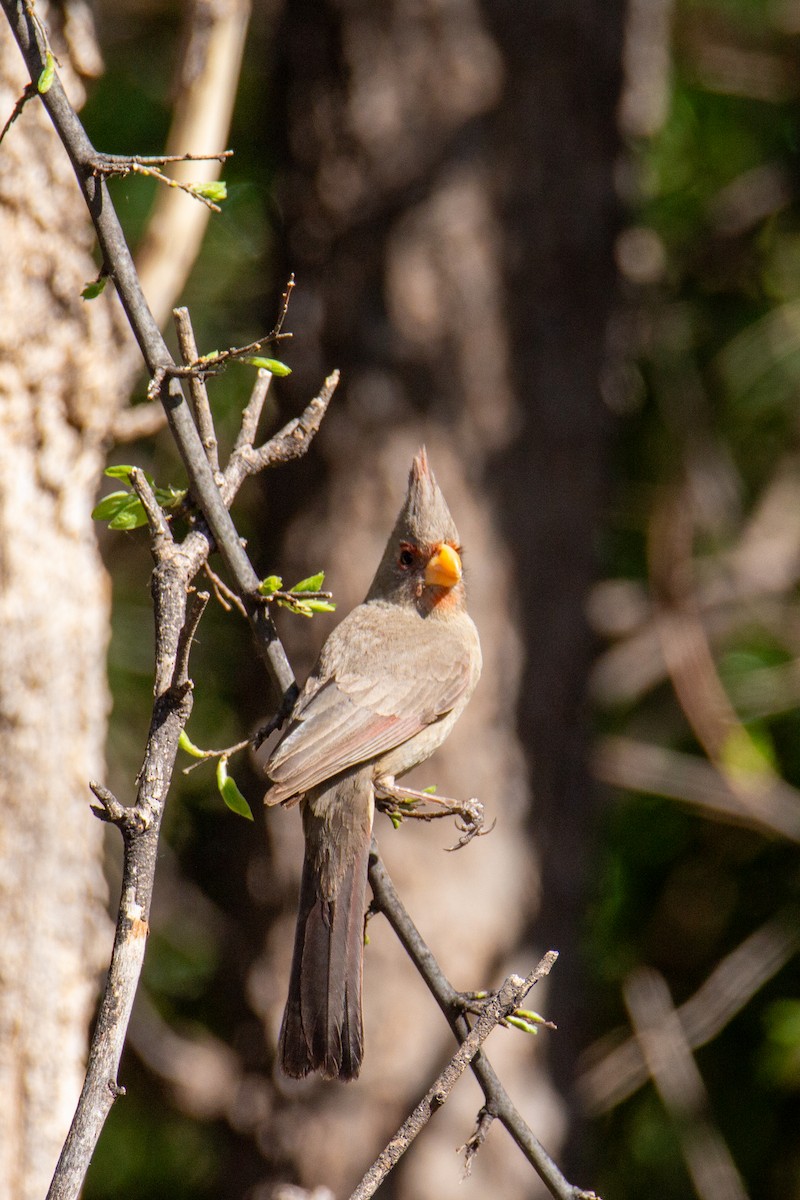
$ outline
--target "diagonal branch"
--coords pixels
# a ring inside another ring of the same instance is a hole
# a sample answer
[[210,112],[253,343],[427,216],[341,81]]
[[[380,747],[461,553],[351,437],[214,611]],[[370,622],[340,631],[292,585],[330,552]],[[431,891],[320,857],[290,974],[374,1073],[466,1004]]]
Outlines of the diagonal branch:
[[462,1041],[453,1057],[368,1171],[349,1200],[368,1200],[374,1193],[433,1115],[446,1101],[455,1084],[478,1053],[483,1043],[496,1026],[513,1013],[533,985],[548,974],[557,957],[551,950],[544,956],[531,974],[524,980],[514,974],[506,979],[499,992],[489,1000],[476,1024]]
[[[459,1042],[463,1042],[470,1034],[469,1024],[464,1013],[460,995],[451,985],[405,909],[374,844],[369,869],[369,879],[375,910],[383,913],[438,1004]],[[499,1119],[556,1200],[596,1200],[594,1192],[584,1191],[568,1182],[517,1110],[484,1053],[480,1049],[469,1064],[485,1096],[487,1113]]]

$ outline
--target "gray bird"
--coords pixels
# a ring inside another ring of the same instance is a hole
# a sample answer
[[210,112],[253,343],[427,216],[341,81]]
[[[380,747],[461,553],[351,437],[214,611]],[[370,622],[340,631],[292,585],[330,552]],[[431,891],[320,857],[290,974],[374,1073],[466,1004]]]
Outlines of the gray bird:
[[354,1079],[364,1057],[361,999],[365,896],[374,807],[374,782],[395,778],[427,759],[446,738],[477,685],[482,663],[478,633],[467,611],[458,532],[422,448],[412,462],[406,498],[365,600],[332,631],[296,703],[284,735],[269,758],[265,771],[273,783],[265,797],[266,805],[302,803],[305,854],[289,993],[280,1034],[279,1053],[283,1072],[296,1079],[318,1070],[325,1078]]

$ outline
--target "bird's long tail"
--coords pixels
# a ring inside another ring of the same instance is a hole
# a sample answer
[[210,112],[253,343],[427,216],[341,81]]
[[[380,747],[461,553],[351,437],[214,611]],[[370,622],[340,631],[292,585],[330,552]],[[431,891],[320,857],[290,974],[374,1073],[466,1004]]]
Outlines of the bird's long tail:
[[358,814],[337,795],[335,808],[328,803],[332,789],[307,798],[304,807],[306,846],[289,991],[280,1034],[279,1053],[284,1073],[298,1079],[317,1069],[325,1078],[352,1079],[358,1075],[363,1055],[362,978],[365,897],[371,836],[371,812]]

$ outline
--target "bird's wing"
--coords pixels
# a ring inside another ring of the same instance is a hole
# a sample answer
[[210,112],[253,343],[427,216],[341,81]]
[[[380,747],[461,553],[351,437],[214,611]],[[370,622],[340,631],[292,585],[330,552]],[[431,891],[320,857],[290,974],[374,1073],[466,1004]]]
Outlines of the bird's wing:
[[420,620],[412,625],[414,653],[401,652],[400,645],[408,645],[405,638],[388,639],[379,622],[347,619],[331,635],[317,668],[297,702],[289,728],[267,763],[267,773],[274,783],[265,800],[269,804],[288,799],[349,768],[372,759],[400,745],[452,710],[475,681],[471,648],[456,631],[429,628]]

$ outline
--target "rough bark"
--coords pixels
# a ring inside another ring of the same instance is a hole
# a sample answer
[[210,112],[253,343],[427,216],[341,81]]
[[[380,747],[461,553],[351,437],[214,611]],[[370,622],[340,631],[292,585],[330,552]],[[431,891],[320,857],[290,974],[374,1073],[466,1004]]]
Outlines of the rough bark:
[[[88,304],[80,299],[81,287],[96,275],[87,216],[68,162],[39,103],[31,101],[0,147],[0,244],[3,248],[0,295],[0,726],[3,735],[0,793],[0,1055],[0,1195],[18,1200],[44,1195],[80,1089],[97,972],[110,945],[102,870],[102,826],[90,813],[87,781],[102,776],[108,697],[104,671],[111,595],[89,518],[104,461],[105,432],[116,405],[120,384],[110,309],[105,299]],[[5,120],[25,84],[20,54],[4,21],[0,25],[0,110]],[[70,56],[56,45],[63,62]]]

